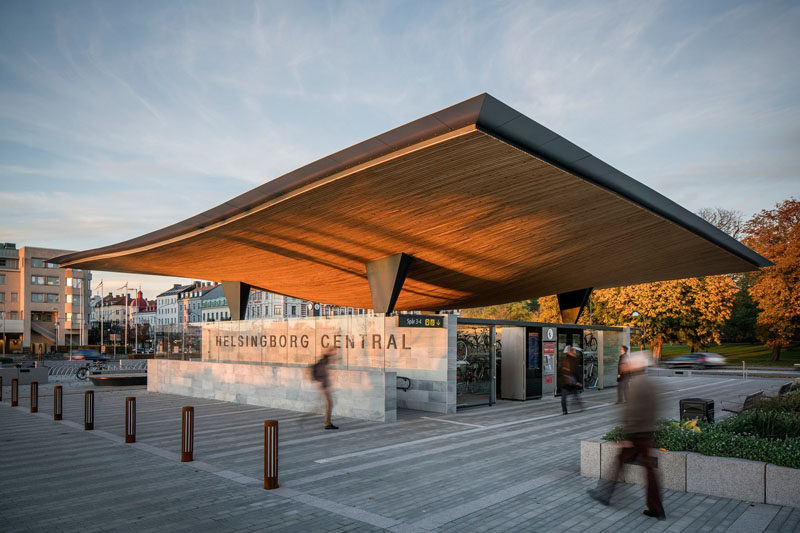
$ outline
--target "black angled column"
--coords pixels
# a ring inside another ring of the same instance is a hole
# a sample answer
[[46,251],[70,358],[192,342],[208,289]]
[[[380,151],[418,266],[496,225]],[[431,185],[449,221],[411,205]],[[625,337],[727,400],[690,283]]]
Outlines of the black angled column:
[[230,309],[231,320],[237,321],[245,318],[251,285],[236,281],[221,281],[222,288],[228,303],[229,311]]
[[560,314],[562,323],[570,323],[577,324],[580,316],[586,304],[593,289],[587,288],[558,294],[557,296]]
[[397,299],[402,288],[410,265],[412,260],[411,256],[404,253],[398,253],[367,263],[366,269],[373,305],[373,310],[377,313],[391,313],[394,309]]

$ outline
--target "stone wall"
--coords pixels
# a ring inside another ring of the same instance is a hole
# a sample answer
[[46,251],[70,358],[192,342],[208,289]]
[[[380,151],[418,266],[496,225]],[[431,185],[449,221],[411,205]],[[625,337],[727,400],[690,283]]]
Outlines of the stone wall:
[[454,413],[456,409],[455,339],[457,322],[454,316],[441,316],[444,328],[398,327],[398,317],[380,317],[357,315],[300,319],[280,321],[229,321],[203,325],[203,362],[236,363],[253,365],[271,365],[306,368],[317,360],[325,349],[332,346],[338,350],[332,365],[332,369],[385,372],[408,378],[410,386],[409,390],[396,390],[394,384],[389,387],[395,390],[397,407],[443,413]]
[[[148,363],[148,390],[158,392],[285,409],[304,412],[324,412],[324,400],[316,383],[309,379],[309,368],[304,366],[165,360],[150,359]],[[396,373],[369,370],[330,369],[334,402],[333,416],[338,416],[385,422],[396,422],[397,393],[396,388]]]

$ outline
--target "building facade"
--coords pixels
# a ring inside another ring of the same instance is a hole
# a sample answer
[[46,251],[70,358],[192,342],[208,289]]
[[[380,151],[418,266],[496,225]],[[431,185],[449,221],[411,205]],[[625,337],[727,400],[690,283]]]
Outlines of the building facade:
[[181,321],[179,310],[179,299],[181,293],[188,291],[194,287],[194,285],[190,285],[174,284],[173,287],[156,296],[156,322],[158,327],[170,327],[179,328]]
[[214,321],[219,321],[230,320],[230,311],[221,285],[216,285],[210,290],[204,293],[201,297],[201,317],[203,322]]
[[14,243],[0,243],[0,326],[2,333],[0,340],[0,353],[44,353],[55,350],[59,346],[85,344],[88,338],[89,301],[91,294],[91,271],[67,268],[62,270],[48,259],[70,252],[64,250],[26,246],[17,249]]

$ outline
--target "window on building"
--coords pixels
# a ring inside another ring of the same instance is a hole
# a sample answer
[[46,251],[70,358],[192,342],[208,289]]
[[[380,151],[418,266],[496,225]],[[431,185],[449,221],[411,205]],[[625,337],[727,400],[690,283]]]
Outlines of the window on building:
[[9,316],[10,314],[10,320],[18,320],[19,318],[19,316],[18,311],[10,311]]
[[44,276],[40,276],[32,275],[31,278],[31,284],[36,285],[44,285],[45,283],[45,278]]
[[296,306],[294,305],[292,305],[291,308],[291,312],[292,316],[296,316],[297,314]]
[[46,276],[46,284],[56,286],[54,285],[59,285],[59,277],[55,276]]
[[45,297],[44,293],[31,293],[31,302],[43,302],[45,301]]
[[11,302],[18,302],[18,296],[19,296],[17,292],[12,292],[11,295]]
[[36,268],[44,268],[45,266],[45,260],[41,258],[31,258],[31,267]]
[[53,294],[49,293],[47,294],[46,295],[46,302],[49,303],[58,303],[58,294]]
[[67,295],[67,303],[71,303],[74,305],[79,306],[81,303],[81,296],[79,295]]
[[46,268],[55,269],[55,268],[59,268],[58,264],[47,262],[46,264]]
[[281,312],[281,307],[277,306],[275,306],[274,309],[274,314],[277,315],[281,315],[282,311]]
[[18,267],[18,260],[16,259],[4,258],[0,258],[0,267],[10,268],[17,269]]
[[4,292],[0,292],[0,302],[5,302],[5,294]]
[[6,282],[6,276],[4,274],[0,274],[0,284],[5,284]]

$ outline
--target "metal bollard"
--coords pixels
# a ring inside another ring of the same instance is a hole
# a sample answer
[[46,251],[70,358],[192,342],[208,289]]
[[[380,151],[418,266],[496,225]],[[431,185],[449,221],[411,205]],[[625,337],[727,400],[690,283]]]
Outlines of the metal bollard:
[[134,443],[136,440],[136,397],[125,397],[125,443]]
[[18,406],[18,378],[13,378],[11,382],[11,406],[14,407]]
[[264,438],[265,442],[264,459],[264,489],[271,490],[279,487],[278,482],[278,420],[268,420],[264,422]]
[[57,384],[54,388],[54,396],[53,417],[55,421],[60,421],[63,417],[63,387]]
[[182,408],[182,421],[181,444],[181,462],[189,462],[193,461],[194,418],[194,406],[186,406]]
[[38,413],[38,382],[33,380],[30,384],[30,413]]
[[85,393],[85,405],[84,430],[94,430],[94,395],[92,390],[86,390]]

